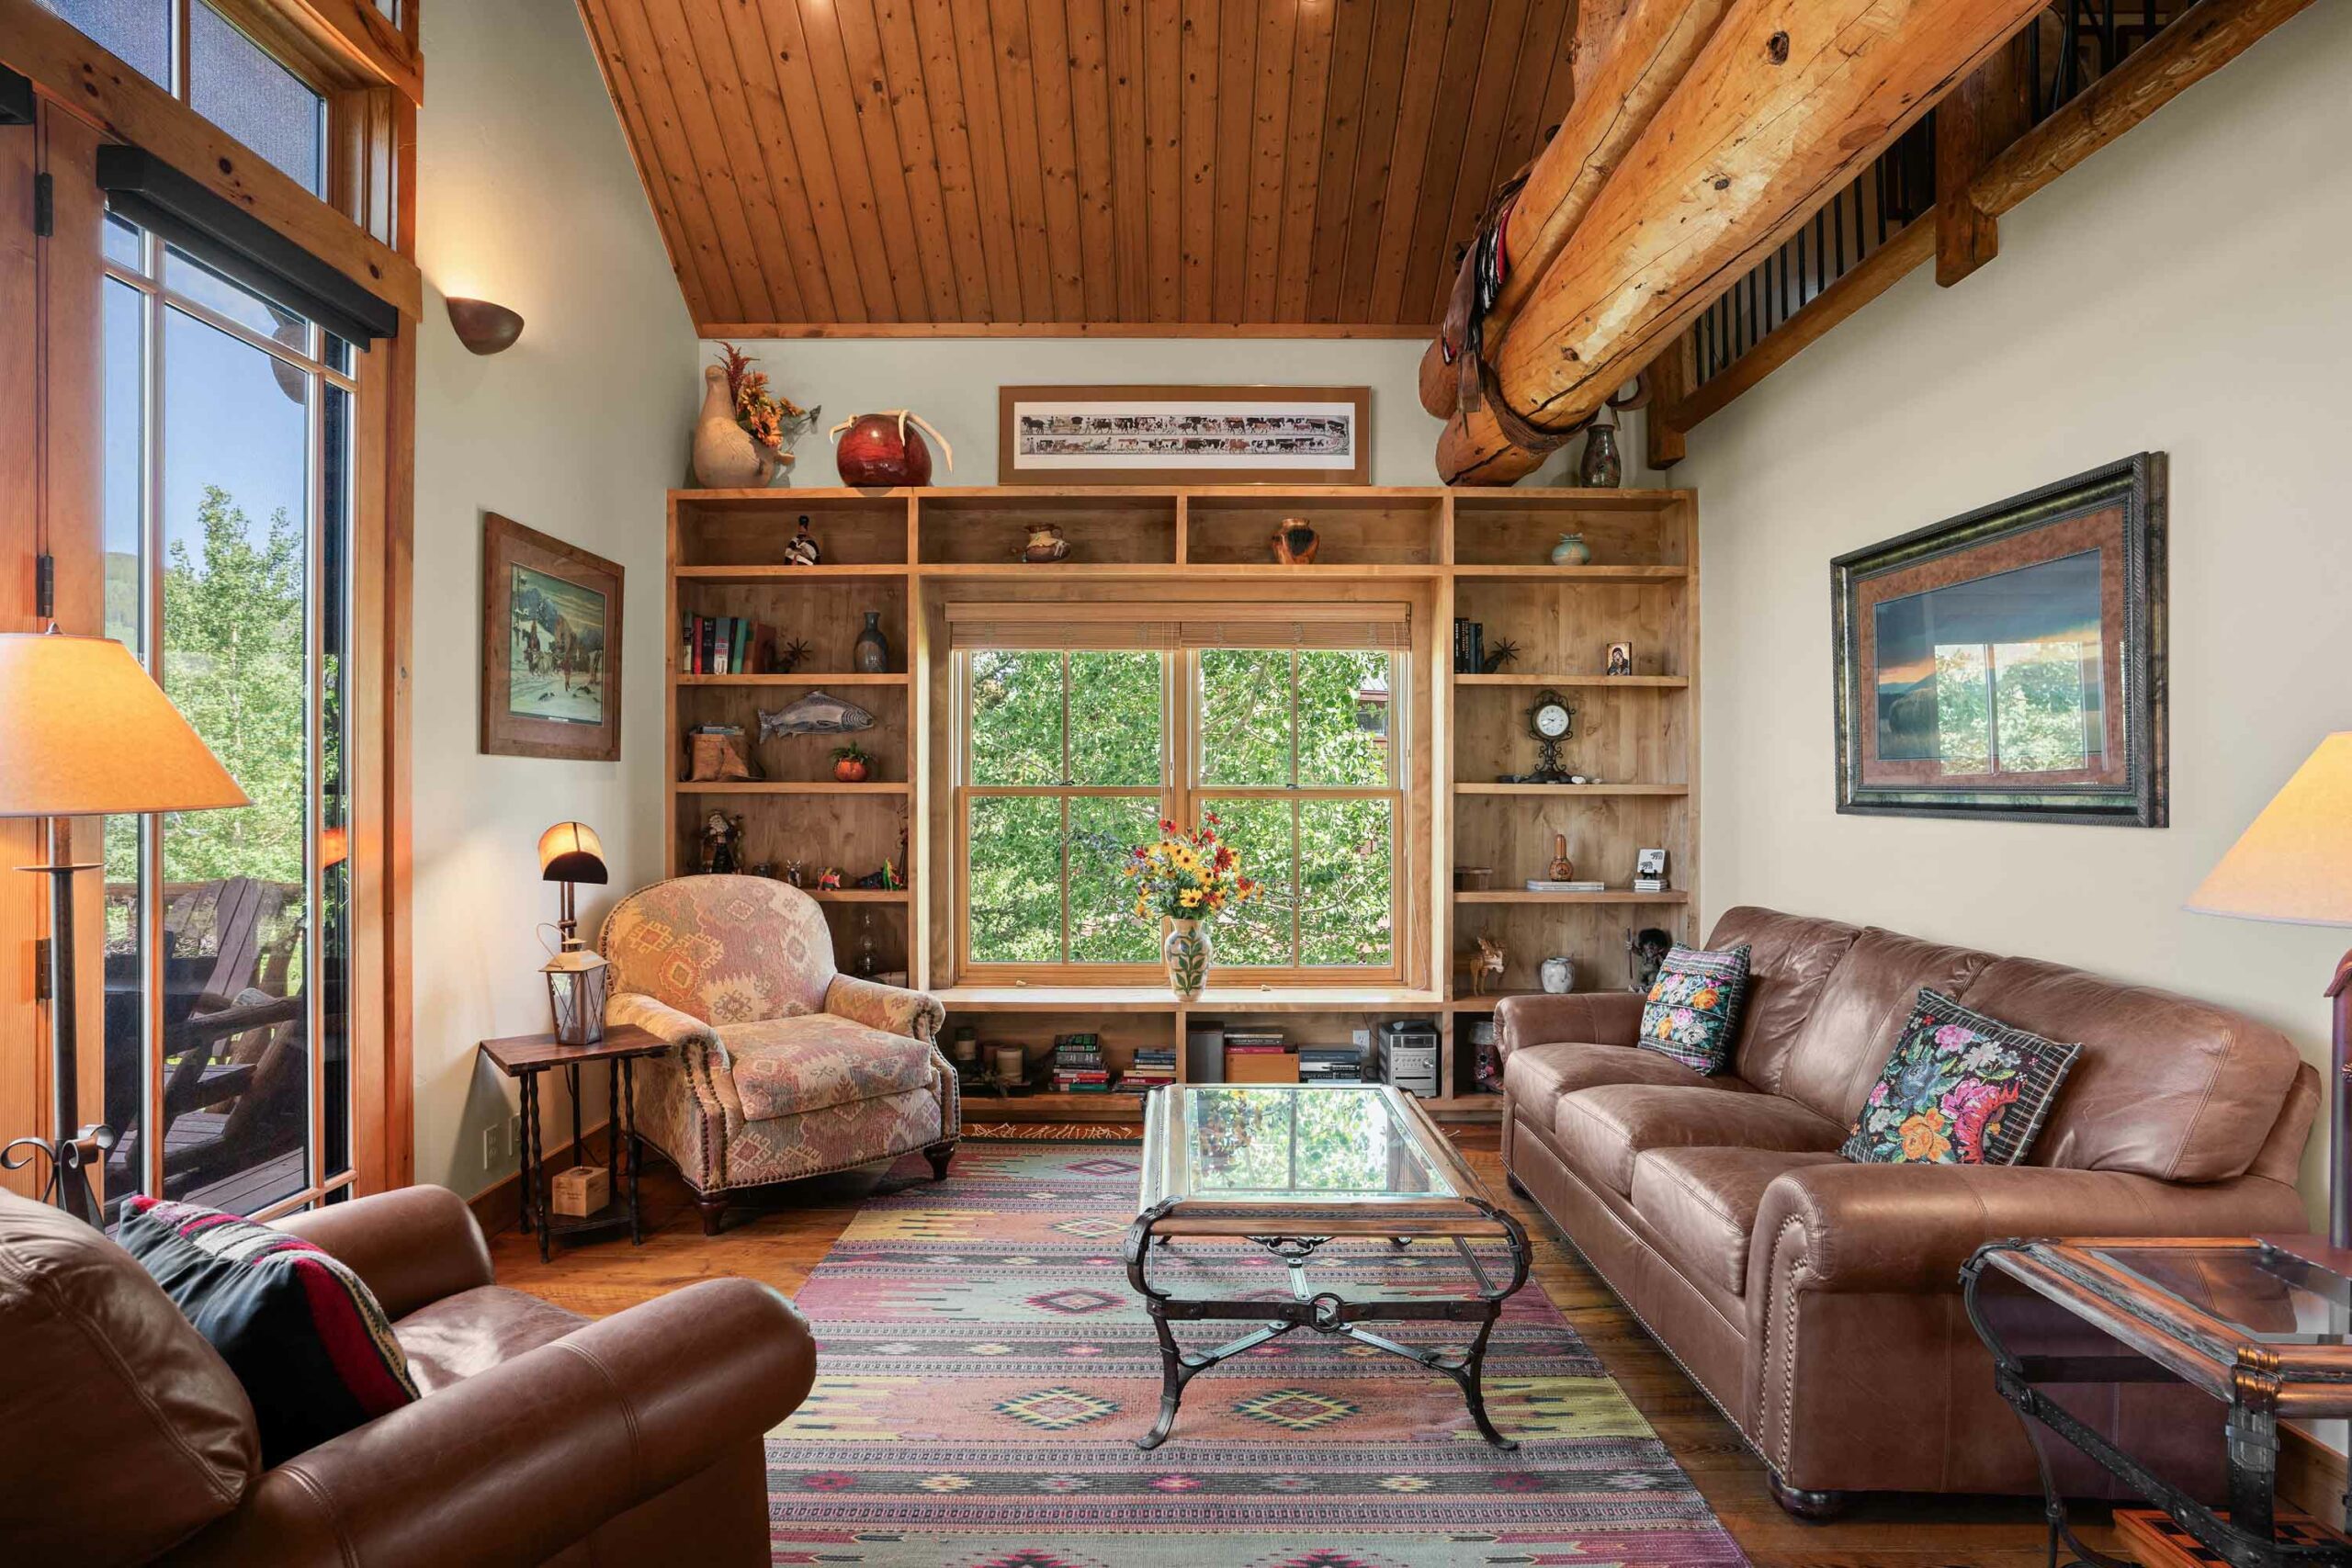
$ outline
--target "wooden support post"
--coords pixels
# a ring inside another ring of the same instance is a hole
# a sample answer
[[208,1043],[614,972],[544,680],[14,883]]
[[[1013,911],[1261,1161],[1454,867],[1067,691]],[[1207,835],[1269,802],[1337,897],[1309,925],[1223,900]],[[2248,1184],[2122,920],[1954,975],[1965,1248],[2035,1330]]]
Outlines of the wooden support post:
[[1991,58],[1935,108],[1937,282],[1951,288],[1998,254],[1997,218],[1980,205],[1973,186],[1983,170],[2023,131],[2027,123],[2028,67],[2022,34]]
[[1688,330],[1679,334],[1648,370],[1651,392],[1645,416],[1646,459],[1649,468],[1660,470],[1671,468],[1687,455],[1685,433],[1674,421],[1673,412],[1696,381],[1693,336]]

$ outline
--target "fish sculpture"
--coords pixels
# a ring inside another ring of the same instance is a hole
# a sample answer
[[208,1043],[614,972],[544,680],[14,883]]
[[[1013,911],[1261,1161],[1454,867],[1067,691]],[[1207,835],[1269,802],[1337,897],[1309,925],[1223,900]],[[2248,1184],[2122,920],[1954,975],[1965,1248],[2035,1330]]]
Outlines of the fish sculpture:
[[842,733],[870,728],[876,723],[873,715],[863,707],[820,690],[812,691],[778,711],[760,710],[760,739],[763,742],[778,736]]

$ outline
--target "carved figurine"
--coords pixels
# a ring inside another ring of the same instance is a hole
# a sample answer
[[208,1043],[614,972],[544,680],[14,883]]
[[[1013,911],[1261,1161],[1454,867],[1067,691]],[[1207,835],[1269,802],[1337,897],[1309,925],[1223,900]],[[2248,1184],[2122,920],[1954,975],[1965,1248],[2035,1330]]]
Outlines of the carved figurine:
[[901,891],[905,886],[892,861],[886,859],[878,869],[859,878],[856,885],[861,889],[885,891]]
[[734,874],[741,865],[741,843],[744,819],[740,816],[729,818],[722,812],[713,811],[707,817],[700,836],[700,865],[705,874]]
[[1476,940],[1479,950],[1469,964],[1473,997],[1484,997],[1490,984],[1499,989],[1506,966],[1506,953],[1499,940],[1490,935],[1481,934]]
[[842,886],[842,874],[838,868],[825,867],[819,874],[816,885],[819,891],[840,891]]
[[803,513],[797,520],[797,532],[786,547],[784,552],[787,565],[801,566],[815,566],[821,563],[821,548],[810,532],[810,518]]
[[1319,537],[1317,532],[1304,518],[1284,518],[1271,540],[1273,559],[1280,565],[1300,565],[1313,563],[1319,547]]
[[1050,522],[1027,524],[1028,537],[1021,559],[1031,564],[1047,564],[1062,560],[1069,554],[1070,547],[1058,525]]

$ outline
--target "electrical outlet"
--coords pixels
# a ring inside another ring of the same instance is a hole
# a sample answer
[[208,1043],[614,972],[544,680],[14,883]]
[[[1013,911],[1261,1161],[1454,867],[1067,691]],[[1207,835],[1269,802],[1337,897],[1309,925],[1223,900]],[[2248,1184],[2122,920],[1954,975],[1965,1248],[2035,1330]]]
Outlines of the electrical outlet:
[[513,1113],[507,1118],[505,1132],[505,1152],[510,1158],[518,1156],[520,1142],[520,1113]]
[[494,1124],[483,1129],[481,1136],[481,1155],[482,1166],[485,1170],[494,1168],[502,1157],[499,1128]]

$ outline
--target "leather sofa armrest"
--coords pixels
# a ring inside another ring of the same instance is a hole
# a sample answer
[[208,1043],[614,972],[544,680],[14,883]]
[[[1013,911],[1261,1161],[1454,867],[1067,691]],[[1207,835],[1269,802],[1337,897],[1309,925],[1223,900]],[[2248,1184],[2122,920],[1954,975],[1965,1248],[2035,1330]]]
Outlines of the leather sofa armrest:
[[469,1205],[453,1191],[435,1185],[419,1185],[327,1206],[275,1222],[276,1228],[304,1237],[350,1267],[368,1286],[390,1318],[396,1320],[450,1295],[493,1283],[493,1269],[486,1243]]
[[728,1059],[723,1042],[714,1026],[642,993],[616,992],[608,997],[605,1013],[606,1024],[629,1024],[646,1030],[682,1052],[700,1047],[723,1062]]
[[1559,1043],[1601,1043],[1632,1046],[1637,1041],[1644,998],[1638,993],[1624,991],[1599,991],[1554,995],[1516,996],[1500,998],[1496,1007],[1496,1041],[1498,1056],[1504,1060],[1519,1046]]
[[887,1032],[906,1035],[927,1042],[934,1040],[945,1019],[945,1006],[929,993],[885,985],[844,974],[836,974],[825,993],[823,1010]]
[[329,1441],[263,1474],[238,1510],[191,1540],[170,1562],[211,1564],[269,1562],[283,1568],[346,1568],[355,1562],[523,1567],[546,1562],[608,1520],[660,1495],[782,1422],[806,1397],[814,1377],[815,1349],[807,1324],[783,1296],[754,1281],[732,1278],[704,1281],[584,1326]]
[[1799,1168],[1777,1177],[1762,1198],[1749,1250],[1748,1300],[1765,1303],[1772,1291],[1940,1292],[1959,1290],[1959,1268],[1981,1245],[2001,1239],[2064,1236],[2224,1235],[2307,1228],[2304,1206],[2294,1188],[2257,1176],[2202,1185],[2177,1184],[2129,1173],[2052,1168],[1840,1163]]

